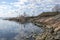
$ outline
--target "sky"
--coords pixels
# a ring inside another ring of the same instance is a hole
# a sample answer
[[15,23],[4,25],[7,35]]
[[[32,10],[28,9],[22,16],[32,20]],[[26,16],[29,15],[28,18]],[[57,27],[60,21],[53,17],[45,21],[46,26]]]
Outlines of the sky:
[[59,0],[0,0],[0,17],[15,17],[19,15],[24,15],[25,12],[27,16],[33,16],[31,15],[35,16],[41,13],[41,12],[45,12],[53,10],[51,9],[56,5],[54,4],[59,4],[60,2]]

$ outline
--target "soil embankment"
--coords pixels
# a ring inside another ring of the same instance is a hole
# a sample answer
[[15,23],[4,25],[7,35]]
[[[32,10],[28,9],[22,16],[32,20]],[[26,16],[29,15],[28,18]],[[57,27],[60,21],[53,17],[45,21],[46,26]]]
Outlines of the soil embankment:
[[13,21],[11,20],[23,23],[28,22],[32,22],[33,23],[39,27],[41,27],[45,28],[45,32],[36,36],[35,37],[36,40],[60,40],[60,13],[58,12],[59,13],[55,12],[47,12],[43,13],[35,17],[25,17],[22,16],[20,17],[6,19],[9,20]]

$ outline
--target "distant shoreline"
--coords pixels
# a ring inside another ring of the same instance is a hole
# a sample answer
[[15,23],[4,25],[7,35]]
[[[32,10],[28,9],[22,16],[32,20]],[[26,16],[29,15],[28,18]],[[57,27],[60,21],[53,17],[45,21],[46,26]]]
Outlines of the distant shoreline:
[[[60,13],[57,13],[57,12],[46,12],[34,17],[24,17],[24,16],[21,16],[21,17],[16,17],[16,18],[9,18],[9,19],[5,19],[5,20],[15,21],[21,23],[31,22],[38,26],[38,27],[42,27],[45,28],[45,32],[43,34],[41,34],[41,36],[40,35],[36,36],[36,39],[38,39],[41,38],[41,40],[46,39],[47,40],[51,39],[52,38],[52,40],[55,40],[57,36],[60,37],[60,36],[57,35],[60,35],[60,34],[58,34],[58,31],[60,33],[59,30],[60,29]],[[54,35],[55,33],[57,33],[55,36]],[[46,38],[48,38],[48,39],[46,39]],[[45,37],[47,37],[45,38]],[[54,37],[52,38],[52,37]],[[53,39],[53,38],[55,38]],[[54,34],[53,33],[54,33]],[[50,37],[49,36],[50,36]],[[42,38],[43,37],[43,38]],[[49,38],[48,37],[49,37]],[[59,38],[58,39],[59,39]]]

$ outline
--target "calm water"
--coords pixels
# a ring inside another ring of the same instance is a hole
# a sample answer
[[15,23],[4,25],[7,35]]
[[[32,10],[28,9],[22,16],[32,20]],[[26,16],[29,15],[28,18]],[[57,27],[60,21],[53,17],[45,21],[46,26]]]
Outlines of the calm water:
[[20,24],[12,21],[2,20],[0,20],[0,40],[16,40],[14,39],[19,40],[25,40],[25,38],[34,34],[42,33],[43,31],[44,30],[40,28],[31,23]]

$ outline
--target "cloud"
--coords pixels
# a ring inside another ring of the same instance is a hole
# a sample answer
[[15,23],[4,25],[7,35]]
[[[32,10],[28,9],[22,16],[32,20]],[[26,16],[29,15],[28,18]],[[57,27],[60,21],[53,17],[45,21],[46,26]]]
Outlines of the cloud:
[[27,0],[19,0],[20,4],[25,4],[23,3],[29,1]]
[[54,0],[52,1],[56,4],[60,4],[60,0]]
[[[23,11],[20,13],[24,14],[22,13],[26,12],[26,14],[32,15],[33,14],[37,15],[37,12],[39,15],[40,12],[47,11],[51,11],[51,9],[54,5],[53,6],[53,1],[51,0],[46,1],[48,0],[19,0],[19,2],[12,3],[14,6],[19,7],[18,12],[21,11]],[[27,5],[24,3],[29,3]]]
[[[9,4],[10,5],[5,5],[4,7],[0,8],[1,10],[4,11],[4,12],[5,13],[7,14],[5,15],[9,14],[9,15],[15,16],[20,15],[24,15],[24,13],[25,11],[28,16],[32,16],[34,13],[35,15],[34,16],[39,15],[37,14],[41,14],[39,13],[46,11],[44,12],[48,11],[52,11],[50,10],[54,7],[55,3],[54,4],[55,0],[18,0],[18,2],[14,2]],[[14,10],[13,13],[16,13],[14,15],[9,13],[12,13],[12,10]],[[7,2],[3,2],[1,3],[5,3]],[[0,13],[1,13],[3,13],[2,11]],[[5,14],[3,14],[4,16]],[[2,6],[2,5],[1,4],[1,6]],[[6,8],[5,9],[5,7],[6,7]],[[15,15],[16,14],[18,15]]]
[[4,0],[2,3],[6,3]]
[[[0,5],[0,17],[13,17],[16,16],[17,13],[14,13],[15,11],[14,9],[12,9],[12,6],[9,5]],[[13,13],[14,13],[14,14]]]

